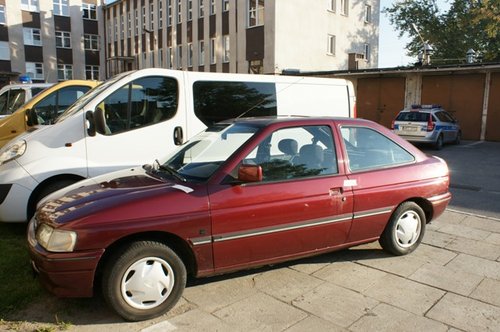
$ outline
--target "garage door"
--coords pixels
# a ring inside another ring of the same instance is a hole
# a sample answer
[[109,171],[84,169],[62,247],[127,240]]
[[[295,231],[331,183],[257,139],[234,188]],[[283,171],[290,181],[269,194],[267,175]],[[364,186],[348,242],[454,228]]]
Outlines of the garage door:
[[424,76],[422,80],[422,104],[439,104],[452,113],[460,122],[462,129],[462,137],[465,139],[476,140],[480,140],[482,110],[485,76],[481,74],[469,74],[465,75],[439,76]]
[[358,80],[357,89],[357,111],[358,117],[368,119],[390,128],[392,122],[400,110],[404,109],[405,83],[405,78],[397,77],[391,77],[387,78],[363,78]]

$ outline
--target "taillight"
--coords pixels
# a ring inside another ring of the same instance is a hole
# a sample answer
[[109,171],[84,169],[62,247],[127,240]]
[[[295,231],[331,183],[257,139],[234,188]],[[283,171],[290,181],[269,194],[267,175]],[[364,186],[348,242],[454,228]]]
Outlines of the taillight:
[[435,123],[433,122],[432,121],[432,115],[429,115],[427,126],[427,132],[429,132],[433,131],[435,127]]

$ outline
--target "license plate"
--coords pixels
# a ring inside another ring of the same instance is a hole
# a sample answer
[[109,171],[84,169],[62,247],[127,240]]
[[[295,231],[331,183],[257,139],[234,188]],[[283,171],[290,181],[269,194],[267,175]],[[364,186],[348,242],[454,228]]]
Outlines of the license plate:
[[418,128],[413,126],[403,126],[402,129],[404,131],[410,131],[414,132],[417,131]]

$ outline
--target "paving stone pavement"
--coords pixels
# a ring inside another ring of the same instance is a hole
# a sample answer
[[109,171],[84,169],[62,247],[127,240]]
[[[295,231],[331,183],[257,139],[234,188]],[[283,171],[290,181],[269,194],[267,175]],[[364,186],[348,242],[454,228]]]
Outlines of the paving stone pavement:
[[500,331],[500,221],[447,210],[442,216],[427,227],[423,242],[415,252],[407,256],[395,257],[384,253],[376,242],[342,251],[241,273],[198,280],[188,286],[181,301],[166,315],[149,321],[134,323],[123,322],[104,307],[89,321],[72,320],[71,331],[93,331],[98,330],[158,332],[163,331],[448,331]]

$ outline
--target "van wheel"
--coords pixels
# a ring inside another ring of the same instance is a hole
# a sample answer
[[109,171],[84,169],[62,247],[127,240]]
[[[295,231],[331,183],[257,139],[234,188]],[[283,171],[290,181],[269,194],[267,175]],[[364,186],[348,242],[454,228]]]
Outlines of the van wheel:
[[139,241],[132,244],[116,253],[110,260],[103,273],[102,286],[103,295],[107,303],[115,312],[128,321],[137,321],[149,319],[162,315],[174,306],[182,295],[186,282],[186,269],[182,261],[174,251],[164,244],[156,241]]
[[36,207],[39,202],[46,196],[58,190],[73,184],[80,180],[78,179],[66,179],[57,181],[50,183],[45,186],[37,193],[34,196],[30,201],[28,208],[28,222],[32,218],[36,211]]
[[442,135],[439,135],[435,143],[434,142],[434,146],[435,150],[441,150],[443,146],[443,139]]
[[395,210],[379,240],[379,242],[384,250],[395,255],[405,255],[415,250],[420,243],[425,233],[426,217],[421,207],[413,202],[404,202]]

